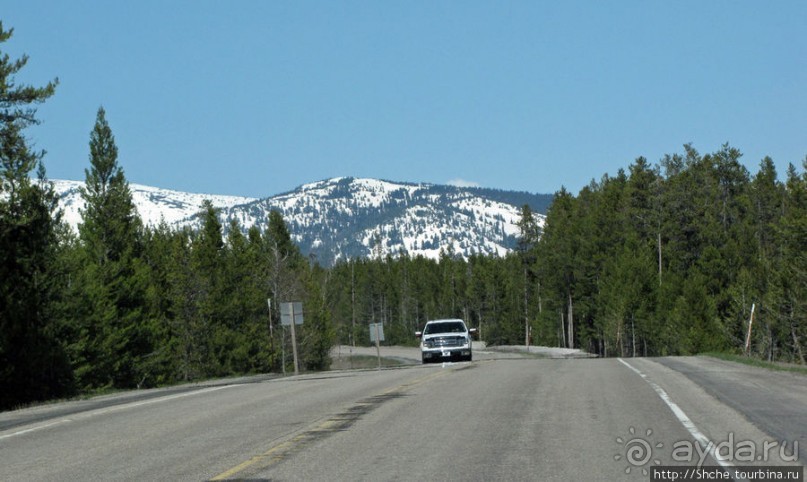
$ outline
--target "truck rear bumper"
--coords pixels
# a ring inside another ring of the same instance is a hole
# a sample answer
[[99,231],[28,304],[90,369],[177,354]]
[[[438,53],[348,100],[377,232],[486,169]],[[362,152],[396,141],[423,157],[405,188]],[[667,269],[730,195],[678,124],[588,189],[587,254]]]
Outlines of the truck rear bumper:
[[424,350],[422,352],[422,358],[424,362],[429,361],[440,361],[465,358],[470,359],[472,352],[471,348],[460,348],[462,349]]

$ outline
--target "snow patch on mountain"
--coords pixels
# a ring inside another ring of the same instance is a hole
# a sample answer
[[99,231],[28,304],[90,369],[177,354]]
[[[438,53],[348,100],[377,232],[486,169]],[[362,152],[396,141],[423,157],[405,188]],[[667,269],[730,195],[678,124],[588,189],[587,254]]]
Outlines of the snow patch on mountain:
[[[200,224],[199,211],[203,200],[208,198],[219,211],[220,220],[227,230],[233,221],[244,231],[254,226],[262,230],[267,226],[270,212],[276,210],[281,213],[293,238],[304,254],[313,256],[326,265],[346,258],[408,255],[438,258],[442,252],[467,257],[476,254],[502,256],[514,249],[519,231],[520,207],[497,199],[513,197],[511,192],[428,184],[400,183],[375,179],[340,177],[305,184],[292,191],[263,199],[241,197],[185,193],[134,184],[130,184],[134,202],[145,224],[154,226],[163,221],[176,229],[187,225],[197,229]],[[84,183],[72,181],[54,181],[67,222],[75,227],[80,221],[80,209],[84,208],[79,189]],[[544,215],[536,214],[536,222],[542,227]],[[519,197],[532,196],[526,193],[516,193]]]
[[[231,207],[256,201],[256,199],[244,197],[188,193],[135,184],[129,184],[133,201],[143,222],[150,227],[158,226],[162,220],[169,225],[176,225],[198,213],[205,199],[210,200],[214,207],[220,208]],[[85,185],[84,182],[64,180],[53,180],[54,188],[60,199],[59,204],[63,211],[63,219],[76,230],[82,220],[81,213],[85,205],[79,189]]]

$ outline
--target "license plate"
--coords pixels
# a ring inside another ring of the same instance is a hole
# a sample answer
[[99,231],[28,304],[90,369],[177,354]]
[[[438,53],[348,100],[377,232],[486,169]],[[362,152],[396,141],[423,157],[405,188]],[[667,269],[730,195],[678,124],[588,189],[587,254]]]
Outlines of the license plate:
[[442,356],[445,357],[450,357],[450,352],[444,352],[446,351],[442,352]]

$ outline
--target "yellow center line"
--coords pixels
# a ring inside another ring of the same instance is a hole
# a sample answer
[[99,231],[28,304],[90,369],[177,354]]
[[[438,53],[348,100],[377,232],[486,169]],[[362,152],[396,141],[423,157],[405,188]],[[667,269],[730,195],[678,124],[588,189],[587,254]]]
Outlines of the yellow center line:
[[[235,475],[251,467],[261,464],[264,469],[283,459],[285,455],[302,446],[311,439],[313,434],[332,431],[341,427],[344,423],[335,415],[331,415],[325,420],[317,423],[290,439],[273,446],[263,453],[255,456],[212,478],[211,481],[217,481],[229,479]],[[385,390],[368,398],[383,397],[395,393],[402,393],[445,374],[450,370],[440,370],[433,373]],[[357,402],[353,405],[361,405],[363,402]]]

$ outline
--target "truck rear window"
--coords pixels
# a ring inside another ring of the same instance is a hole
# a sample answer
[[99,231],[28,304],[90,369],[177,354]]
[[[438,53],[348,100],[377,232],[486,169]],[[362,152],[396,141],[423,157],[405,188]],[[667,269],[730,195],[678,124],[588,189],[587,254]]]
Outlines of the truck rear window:
[[429,324],[425,327],[424,334],[449,333],[463,333],[466,331],[463,323],[459,322],[442,322],[436,323]]

